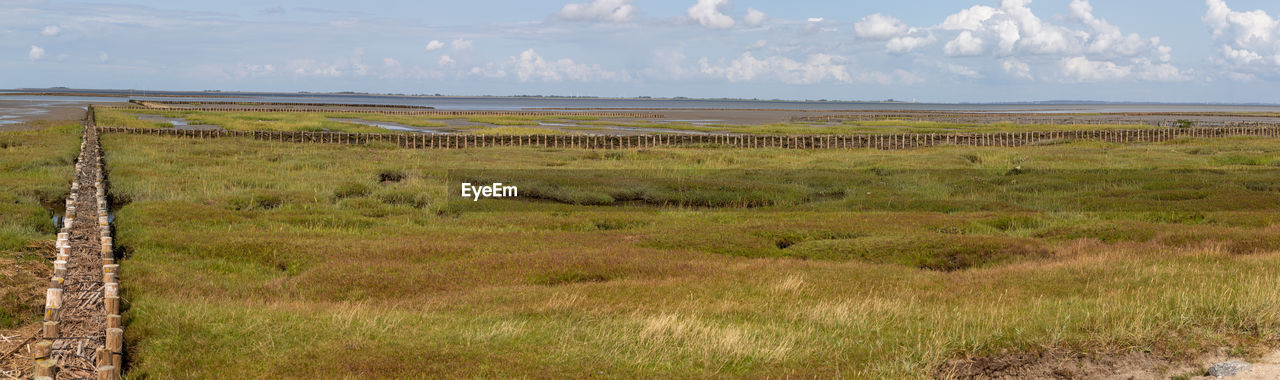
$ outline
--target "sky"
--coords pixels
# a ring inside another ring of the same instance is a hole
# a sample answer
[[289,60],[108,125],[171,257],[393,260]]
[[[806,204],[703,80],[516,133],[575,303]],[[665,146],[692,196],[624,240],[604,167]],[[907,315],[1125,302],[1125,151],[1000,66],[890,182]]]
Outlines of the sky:
[[1259,0],[927,0],[872,1],[684,0],[250,1],[127,1],[75,2],[28,0],[0,0],[0,88],[51,87],[174,90],[277,91],[348,91],[407,94],[710,97],[775,99],[900,100],[927,102],[987,102],[1069,100],[1177,102],[1280,103],[1280,7],[1280,2]]

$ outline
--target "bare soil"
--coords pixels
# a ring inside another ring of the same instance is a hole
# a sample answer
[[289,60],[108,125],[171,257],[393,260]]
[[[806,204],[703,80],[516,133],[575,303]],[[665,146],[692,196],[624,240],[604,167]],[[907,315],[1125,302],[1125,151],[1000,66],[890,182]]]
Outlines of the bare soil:
[[21,101],[0,99],[0,116],[13,116],[2,120],[15,123],[0,123],[0,131],[25,130],[37,129],[37,126],[23,125],[28,122],[45,121],[61,122],[83,120],[85,113],[84,107],[89,103],[53,102]]
[[1142,380],[1166,379],[1173,375],[1194,373],[1198,368],[1175,360],[1143,353],[1101,354],[1081,354],[1057,351],[1038,353],[1023,353],[953,360],[943,364],[935,372],[934,377],[941,379],[1127,379]]
[[[54,256],[53,244],[49,242],[31,246],[12,256],[0,258],[0,298],[4,303],[3,308],[12,313],[11,317],[21,325],[0,330],[0,379],[21,378],[29,373],[32,365],[31,346],[40,339],[39,320],[44,303],[45,288],[52,273],[49,262]],[[30,255],[39,257],[25,257]]]
[[24,379],[30,375],[34,360],[33,354],[34,344],[40,339],[40,328],[38,324],[29,324],[18,328],[5,330],[0,330],[0,379],[4,380],[15,379]]

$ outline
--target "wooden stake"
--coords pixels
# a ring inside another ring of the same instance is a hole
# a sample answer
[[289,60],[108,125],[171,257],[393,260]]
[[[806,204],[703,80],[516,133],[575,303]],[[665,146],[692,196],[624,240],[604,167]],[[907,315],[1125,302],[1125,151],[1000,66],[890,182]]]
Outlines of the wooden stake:
[[51,340],[60,337],[60,333],[59,322],[55,321],[47,321],[43,323],[43,335],[44,339],[49,339]]
[[97,380],[119,380],[120,378],[119,374],[115,366],[111,365],[98,366],[96,370],[97,372]]
[[98,347],[95,352],[95,364],[98,366],[109,366],[111,362],[111,355],[109,351],[104,347]]
[[121,316],[117,314],[107,315],[107,328],[121,328]]
[[58,370],[55,359],[49,358],[36,360],[34,370],[33,377],[41,377],[56,378]]
[[112,365],[117,369],[116,373],[118,377],[118,369],[121,368],[122,358],[123,336],[123,330],[119,328],[108,328],[106,331],[106,341],[107,349],[112,353]]
[[58,288],[51,288],[46,290],[46,307],[45,320],[56,320],[58,314],[57,312],[60,308],[62,304],[62,289]]
[[34,346],[34,358],[38,360],[41,359],[45,359],[50,357],[52,353],[52,341],[46,341],[37,342]]

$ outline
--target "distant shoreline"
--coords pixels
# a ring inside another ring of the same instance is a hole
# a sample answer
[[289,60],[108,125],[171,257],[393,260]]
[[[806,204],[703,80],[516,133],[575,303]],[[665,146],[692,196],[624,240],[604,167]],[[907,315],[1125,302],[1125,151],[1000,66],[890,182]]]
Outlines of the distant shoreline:
[[154,90],[78,89],[43,89],[22,88],[18,89],[0,89],[0,96],[87,96],[110,97],[139,97],[214,98],[293,97],[355,97],[421,99],[483,99],[613,101],[654,102],[684,101],[693,102],[716,102],[735,103],[744,102],[790,104],[880,105],[917,106],[1095,106],[1100,105],[1123,106],[1127,105],[1166,106],[1280,106],[1276,103],[1185,102],[1109,101],[1073,100],[1011,101],[1003,102],[957,102],[953,103],[917,102],[894,100],[831,100],[819,99],[805,100],[783,99],[703,98],[681,97],[606,97],[539,95],[472,95],[384,94],[349,92],[267,92]]

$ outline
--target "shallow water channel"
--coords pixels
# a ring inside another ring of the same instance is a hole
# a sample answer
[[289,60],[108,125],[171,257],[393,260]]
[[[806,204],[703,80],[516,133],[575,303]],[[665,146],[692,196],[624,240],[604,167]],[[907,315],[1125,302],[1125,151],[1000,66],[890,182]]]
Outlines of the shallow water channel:
[[378,127],[388,130],[413,132],[431,134],[444,134],[449,132],[440,130],[422,127],[418,127],[397,123],[391,122],[373,121],[361,119],[350,119],[332,118],[328,120],[334,121],[359,124]]

